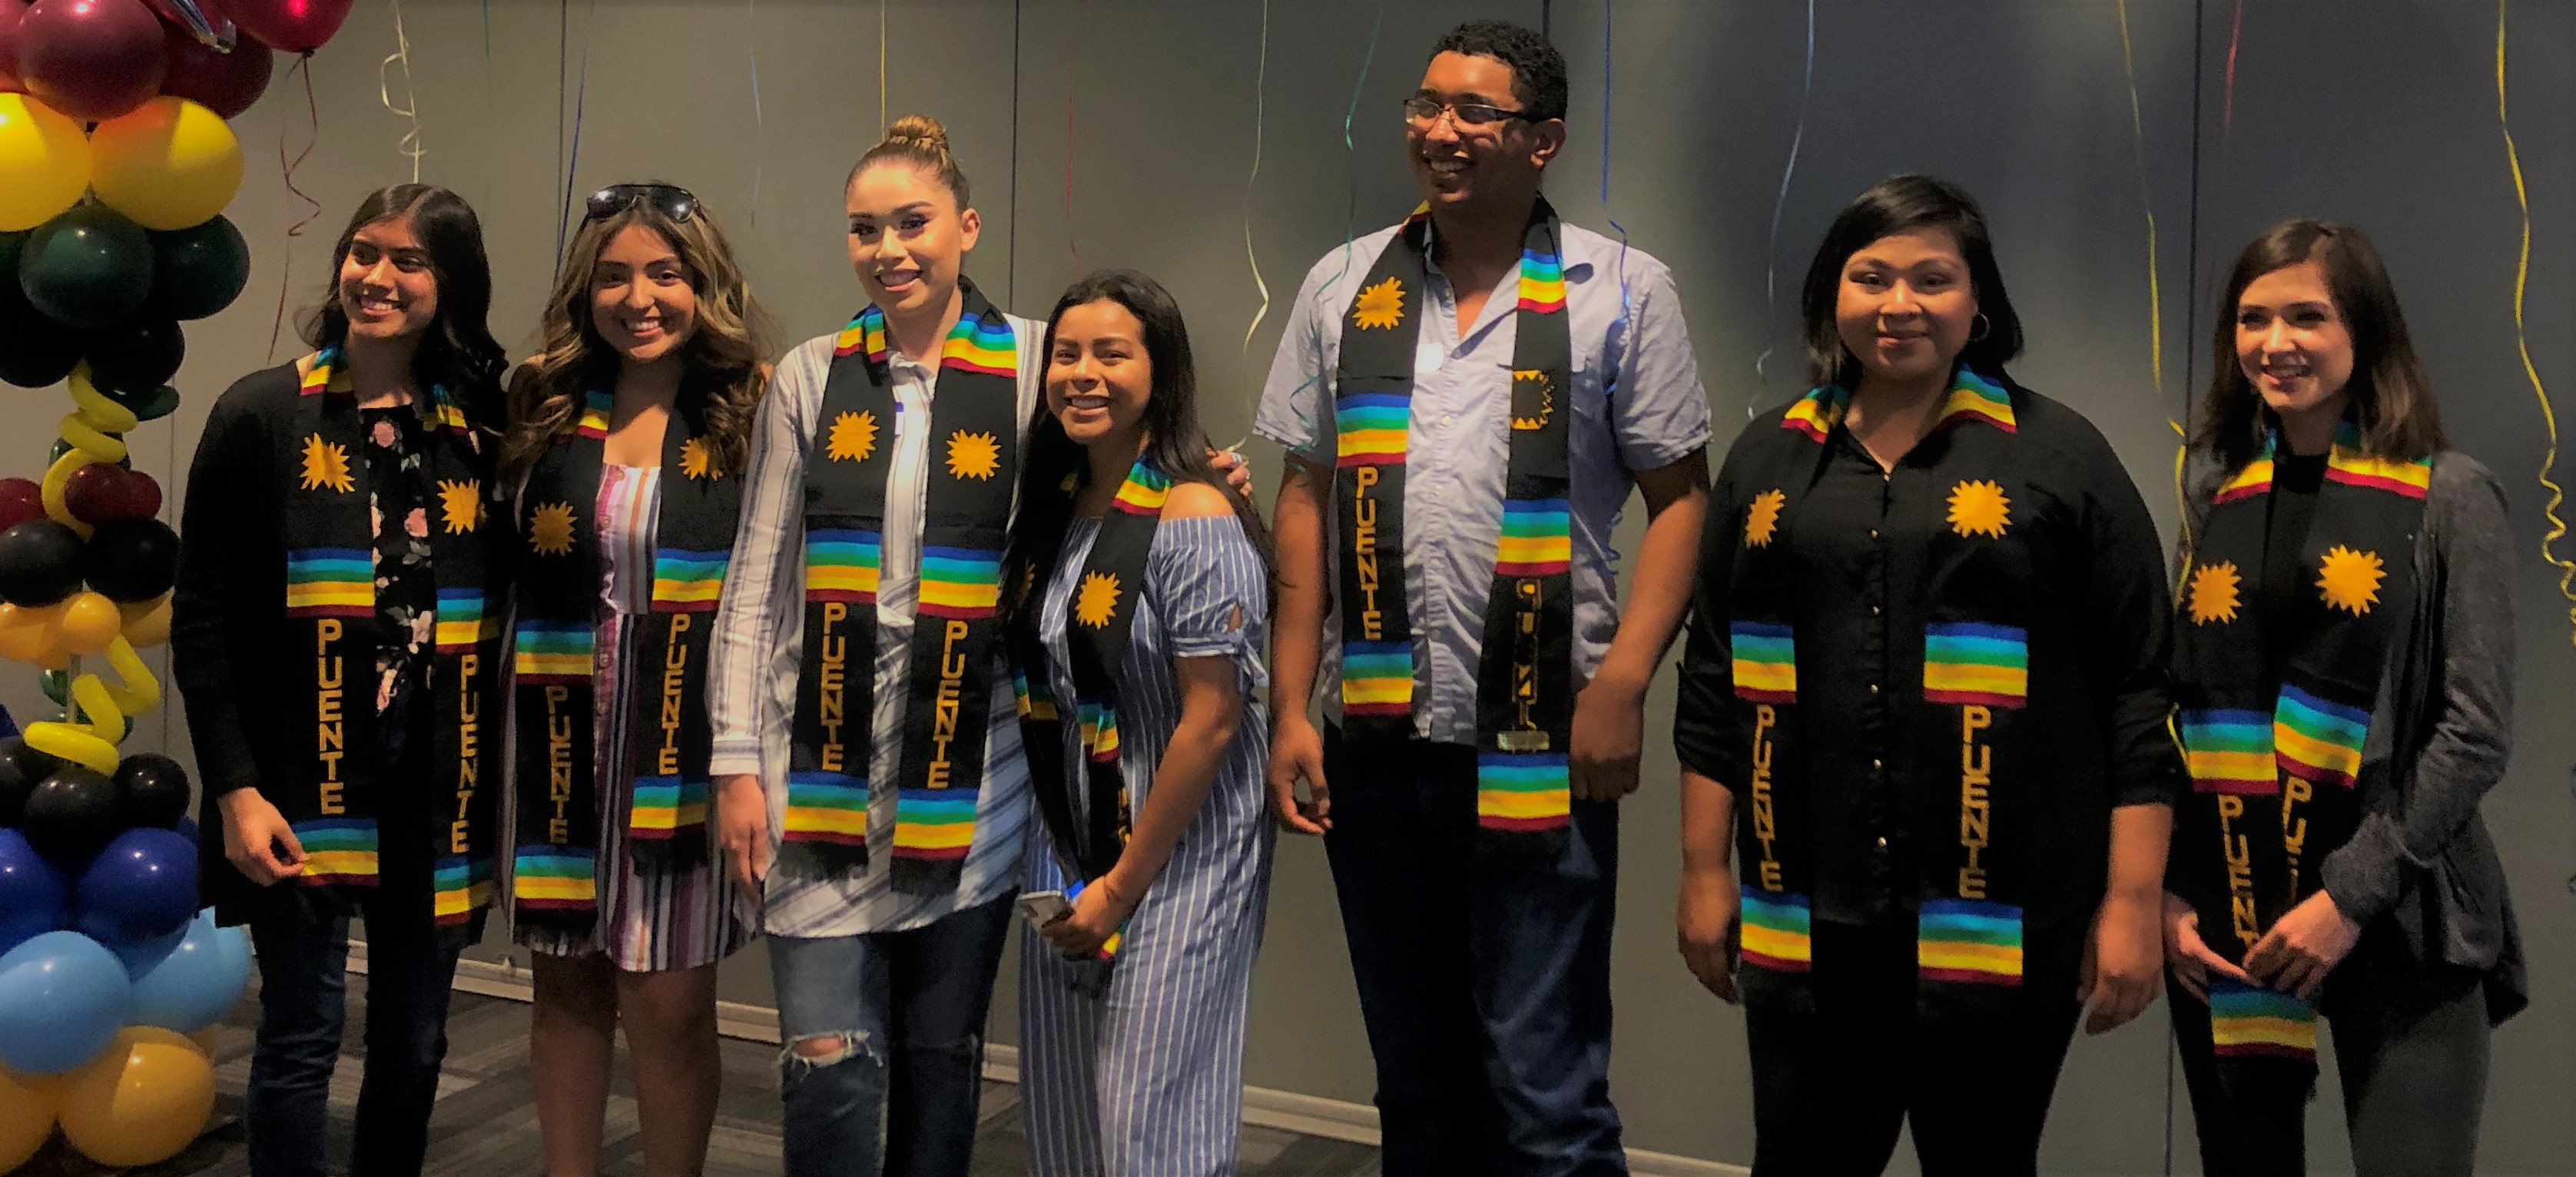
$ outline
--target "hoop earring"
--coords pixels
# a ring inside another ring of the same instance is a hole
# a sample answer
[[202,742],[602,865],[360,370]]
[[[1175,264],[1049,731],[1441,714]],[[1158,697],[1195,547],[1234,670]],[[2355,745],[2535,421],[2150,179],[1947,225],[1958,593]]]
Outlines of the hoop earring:
[[1981,342],[1991,334],[1992,328],[1991,322],[1986,315],[1981,312],[1974,317],[1975,325],[1967,338],[1968,343]]

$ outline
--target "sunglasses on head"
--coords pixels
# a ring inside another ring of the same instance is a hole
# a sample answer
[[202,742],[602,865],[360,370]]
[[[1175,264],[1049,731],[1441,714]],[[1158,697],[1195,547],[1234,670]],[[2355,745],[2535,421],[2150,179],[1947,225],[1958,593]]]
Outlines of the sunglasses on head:
[[587,198],[585,220],[596,221],[616,216],[641,202],[675,223],[687,222],[697,211],[697,200],[688,190],[669,184],[650,183],[646,184],[619,184],[598,190]]

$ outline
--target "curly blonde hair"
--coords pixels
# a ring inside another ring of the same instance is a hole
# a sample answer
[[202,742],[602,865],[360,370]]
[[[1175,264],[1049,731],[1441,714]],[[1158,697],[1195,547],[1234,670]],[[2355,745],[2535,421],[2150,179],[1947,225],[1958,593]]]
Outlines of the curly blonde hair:
[[598,334],[590,305],[593,275],[608,244],[629,226],[643,225],[660,234],[678,256],[697,298],[695,326],[679,352],[685,365],[678,408],[699,420],[717,472],[743,471],[758,403],[767,382],[772,323],[753,297],[727,238],[702,202],[687,220],[674,221],[648,201],[639,201],[613,216],[584,222],[572,239],[541,319],[542,351],[511,386],[508,429],[501,456],[502,475],[510,481],[525,473],[555,437],[573,429],[590,390],[614,386],[618,355]]

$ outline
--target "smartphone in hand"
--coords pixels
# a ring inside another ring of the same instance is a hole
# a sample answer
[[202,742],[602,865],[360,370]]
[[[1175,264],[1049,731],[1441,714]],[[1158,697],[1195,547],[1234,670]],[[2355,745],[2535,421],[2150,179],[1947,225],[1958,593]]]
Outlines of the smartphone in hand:
[[1019,894],[1016,905],[1020,913],[1033,928],[1040,928],[1071,913],[1071,903],[1062,891],[1046,890]]

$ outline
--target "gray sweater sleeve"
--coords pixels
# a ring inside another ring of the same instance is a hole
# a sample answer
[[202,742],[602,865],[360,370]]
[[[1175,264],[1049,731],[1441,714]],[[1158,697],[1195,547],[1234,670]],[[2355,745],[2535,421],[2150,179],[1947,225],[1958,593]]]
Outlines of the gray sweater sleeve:
[[2411,764],[2399,764],[2395,802],[2367,813],[2349,843],[2328,855],[2320,871],[2325,889],[2346,916],[2364,925],[2391,909],[2403,894],[2409,873],[2431,872],[2451,842],[2476,818],[2481,799],[2503,776],[2509,759],[2514,652],[2511,540],[2503,490],[2491,472],[2463,454],[2447,453],[2436,463],[2425,521],[2434,542],[2433,560],[2418,591],[2438,592],[2440,679],[2427,708],[2433,724]]

